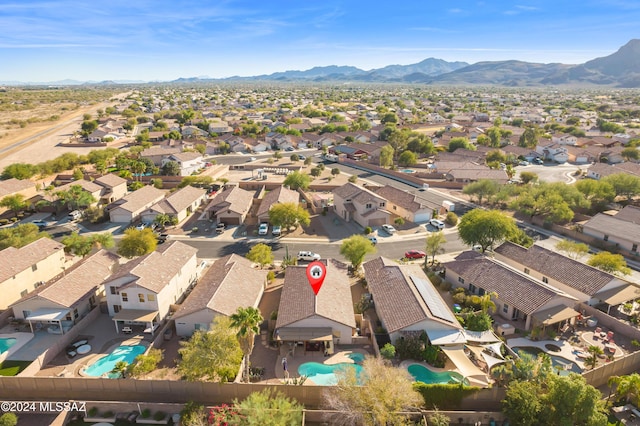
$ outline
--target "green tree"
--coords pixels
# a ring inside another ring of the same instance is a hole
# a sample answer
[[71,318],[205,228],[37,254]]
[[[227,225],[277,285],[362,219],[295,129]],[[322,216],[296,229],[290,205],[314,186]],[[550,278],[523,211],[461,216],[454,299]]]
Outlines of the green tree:
[[5,413],[0,416],[0,426],[16,426],[18,423],[18,417],[16,414],[7,412],[9,413]]
[[527,381],[517,381],[510,383],[503,401],[503,410],[508,417],[514,424],[525,425],[537,425],[539,416],[543,408],[543,404],[539,396],[540,386],[537,382]]
[[84,173],[82,169],[78,168],[77,168],[75,169],[74,170],[72,176],[75,181],[84,179]]
[[206,426],[210,425],[207,419],[207,414],[204,406],[193,401],[189,401],[180,412],[180,418],[181,424],[184,424],[186,426]]
[[[520,194],[511,204],[512,208],[524,214],[530,215],[532,217],[539,215],[545,216],[545,220],[553,223],[557,223],[570,221],[573,217],[574,213],[571,207],[570,201],[565,200],[562,193],[557,191],[557,186],[552,186],[549,184],[543,184]],[[585,204],[589,203],[582,197]]]
[[606,251],[602,251],[591,256],[587,263],[589,265],[611,274],[620,275],[629,275],[632,269],[628,268],[623,256],[619,254],[614,254]]
[[250,359],[254,346],[255,336],[260,333],[260,325],[264,320],[259,310],[253,307],[240,307],[230,316],[231,322],[231,326],[237,329],[237,337],[244,356],[245,368],[244,377],[248,383],[250,379]]
[[4,197],[0,200],[0,206],[7,208],[12,211],[15,217],[22,211],[28,207],[28,204],[26,203],[24,195],[20,194],[14,194],[12,195],[8,195]]
[[532,172],[526,172],[526,171],[520,173],[520,180],[525,184],[534,183],[538,181],[538,176],[536,173]]
[[532,246],[534,242],[533,239],[522,230],[518,228],[515,232],[507,237],[506,240],[527,248]]
[[340,174],[340,169],[338,168],[332,168],[331,171],[331,175],[336,176]]
[[259,264],[261,268],[267,265],[273,264],[274,258],[271,247],[263,243],[259,243],[252,247],[246,256],[247,259],[255,263]]
[[396,348],[391,343],[387,342],[381,349],[380,347],[380,352],[381,356],[385,359],[390,360],[394,358],[396,354]]
[[583,179],[576,182],[575,186],[584,196],[587,200],[591,202],[592,206],[597,205],[604,205],[613,201],[616,196],[616,192],[613,186],[608,182],[603,180]]
[[293,162],[295,162],[299,161],[299,157],[297,153],[296,155],[295,153],[290,156],[290,160]]
[[305,157],[304,164],[305,166],[309,166],[312,162],[313,161],[311,157],[307,157],[306,159]]
[[458,149],[460,148],[468,150],[475,151],[476,150],[475,146],[473,146],[467,138],[463,137],[455,137],[450,140],[448,147],[448,151],[453,152]]
[[131,258],[141,256],[155,251],[157,244],[157,239],[150,228],[145,228],[141,230],[133,228],[129,228],[124,231],[124,236],[120,241],[118,245],[117,253],[122,256],[131,259]]
[[311,176],[315,178],[320,176],[322,173],[322,169],[318,167],[314,167],[310,172]]
[[433,413],[428,416],[428,425],[431,426],[449,426],[451,423],[451,419],[443,413],[440,412],[436,409]]
[[116,374],[118,377],[125,378],[128,371],[130,364],[126,361],[122,360],[116,362],[113,368],[110,372],[111,373]]
[[482,205],[484,200],[490,200],[493,196],[497,194],[500,189],[500,184],[494,180],[488,179],[479,179],[478,181],[470,183],[464,186],[463,191],[464,194],[469,196],[473,202],[474,197],[478,205]]
[[84,208],[89,206],[97,201],[93,195],[89,192],[85,190],[81,185],[71,185],[69,189],[65,191],[58,191],[56,194],[59,199],[65,204],[67,205],[70,210],[75,210],[79,208]]
[[303,415],[303,406],[294,399],[288,397],[276,390],[272,389],[265,389],[259,392],[252,392],[244,401],[238,402],[237,398],[234,402],[235,407],[241,415],[240,425],[253,426],[273,425],[292,426],[297,426],[302,423]]
[[372,254],[377,251],[375,246],[365,237],[361,235],[354,235],[342,241],[340,248],[340,254],[344,256],[351,262],[354,271],[357,271],[362,263],[366,255],[370,253]]
[[38,168],[34,165],[23,163],[15,163],[9,165],[5,167],[1,175],[2,179],[8,179],[13,178],[21,180],[28,179],[32,177],[38,173]]
[[590,355],[586,357],[584,361],[586,367],[595,368],[598,362],[598,357],[604,353],[602,349],[598,346],[594,345],[590,345],[587,349],[587,353]]
[[624,399],[636,406],[640,406],[640,374],[636,373],[624,376],[613,376],[608,381],[609,386],[615,387],[615,392],[616,400]]
[[278,203],[272,205],[268,212],[269,216],[269,222],[274,225],[281,226],[284,231],[288,231],[292,227],[297,227],[298,225],[309,226],[310,222],[310,216],[308,211],[298,203]]
[[426,238],[426,247],[425,252],[427,255],[425,258],[425,265],[426,267],[428,257],[431,256],[433,265],[435,262],[435,256],[442,251],[442,246],[447,242],[443,232],[439,230],[439,232],[430,233]]
[[485,161],[487,164],[493,162],[504,163],[508,160],[506,156],[502,151],[498,150],[494,150],[489,152],[488,152],[485,158]]
[[627,147],[622,150],[621,155],[626,161],[634,160],[638,160],[640,158],[640,154],[637,148],[633,147]]
[[213,323],[208,331],[196,330],[189,340],[180,342],[181,346],[179,352],[181,359],[177,366],[178,371],[187,381],[230,381],[234,379],[240,366],[243,354],[234,329],[231,325],[231,319],[224,316],[216,316]]
[[21,248],[41,238],[50,238],[51,236],[45,232],[40,232],[37,225],[30,223],[22,224],[15,227],[0,229],[0,250],[10,247]]
[[81,129],[84,136],[88,136],[89,135],[98,128],[99,123],[95,120],[85,120],[81,125]]
[[65,247],[64,249],[66,253],[71,253],[77,256],[85,257],[92,251],[94,247],[100,247],[108,249],[114,246],[113,234],[109,233],[86,235],[81,235],[74,231],[73,233],[63,238],[61,242]]
[[141,377],[154,371],[163,358],[163,350],[155,348],[151,348],[146,355],[144,354],[138,355],[135,359],[133,363],[129,368],[130,376],[137,377]]
[[581,243],[568,240],[563,240],[558,242],[555,246],[556,249],[565,253],[569,257],[573,259],[578,259],[583,256],[587,254],[589,250],[589,246],[585,243]]
[[288,174],[284,180],[283,184],[293,190],[301,189],[304,190],[308,190],[311,180],[309,176],[305,174],[300,172],[295,171]]
[[164,213],[162,213],[157,215],[154,219],[154,223],[156,223],[160,229],[164,228],[167,223],[171,223],[172,221],[172,216],[168,214]]
[[391,123],[398,123],[399,120],[397,115],[393,112],[387,112],[382,116],[380,121],[382,124]]
[[379,163],[381,167],[391,167],[393,164],[394,153],[394,149],[389,145],[386,145],[381,148],[381,151],[379,159]]
[[161,168],[161,174],[167,176],[179,176],[180,174],[180,166],[177,162],[173,161],[167,161]]
[[519,146],[527,148],[535,148],[538,142],[538,133],[535,128],[531,127],[527,127],[522,134],[519,139]]
[[611,185],[615,192],[616,196],[624,196],[629,200],[640,193],[640,178],[636,176],[625,173],[616,173],[603,178],[600,180]]
[[483,252],[492,247],[500,243],[516,232],[517,228],[514,220],[501,212],[496,210],[488,210],[474,209],[463,215],[458,226],[459,235],[461,240],[469,246],[480,245]]
[[331,420],[337,424],[359,424],[371,426],[378,425],[398,425],[405,424],[406,420],[399,412],[414,409],[423,403],[423,399],[412,387],[413,378],[404,370],[400,370],[386,363],[380,358],[366,357],[362,365],[362,372],[359,376],[353,368],[341,370],[337,373],[338,381],[336,385],[327,390],[324,396],[326,406],[338,413]]
[[417,162],[417,158],[416,154],[411,151],[408,150],[401,153],[398,159],[398,161],[399,165],[403,167],[412,166],[416,164]]

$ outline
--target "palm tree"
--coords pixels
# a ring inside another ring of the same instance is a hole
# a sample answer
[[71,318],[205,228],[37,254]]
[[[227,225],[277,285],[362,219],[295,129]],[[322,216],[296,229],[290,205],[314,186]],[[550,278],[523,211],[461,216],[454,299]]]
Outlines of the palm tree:
[[640,402],[640,374],[635,373],[625,376],[614,376],[610,378],[608,382],[609,386],[616,385],[616,389],[615,393],[618,399],[623,398],[637,406]]
[[425,256],[425,266],[426,268],[428,256],[432,256],[432,265],[436,264],[435,263],[435,257],[437,253],[443,251],[442,247],[447,241],[442,231],[440,231],[435,233],[431,233],[426,239],[426,252],[427,256]]
[[260,325],[264,320],[259,310],[253,307],[249,307],[245,308],[239,307],[236,312],[230,316],[232,326],[238,329],[237,333],[237,337],[244,355],[245,367],[245,379],[249,382],[250,374],[250,358],[254,345],[255,336],[260,332]]
[[495,304],[492,300],[492,298],[497,298],[498,294],[495,292],[489,292],[480,296],[480,301],[479,305],[483,313],[491,313],[495,312],[496,308]]
[[170,215],[164,213],[160,213],[162,214],[158,214],[155,218],[154,221],[160,228],[164,228],[166,223],[171,222],[171,218]]
[[587,352],[591,355],[585,359],[585,365],[586,365],[592,368],[592,369],[596,367],[598,360],[598,356],[603,354],[604,353],[602,349],[598,346],[594,345],[592,345],[587,348]]
[[126,361],[118,361],[114,366],[114,367],[111,371],[111,373],[115,373],[119,374],[119,377],[125,378],[126,373],[128,369],[129,365]]

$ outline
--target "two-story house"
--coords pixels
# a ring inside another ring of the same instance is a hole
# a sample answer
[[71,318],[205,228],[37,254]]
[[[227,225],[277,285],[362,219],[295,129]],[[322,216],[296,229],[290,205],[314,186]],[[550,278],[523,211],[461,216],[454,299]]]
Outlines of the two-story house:
[[166,194],[153,186],[147,185],[131,193],[109,205],[107,209],[109,213],[111,222],[120,223],[129,223],[134,221],[139,218],[144,211],[163,199]]
[[536,152],[546,159],[554,161],[558,163],[564,163],[568,161],[569,156],[568,151],[566,146],[552,142],[540,142],[536,147]]
[[243,224],[251,208],[253,201],[253,193],[243,189],[238,186],[231,186],[217,194],[209,203],[205,209],[208,218],[217,223],[224,223],[228,225],[238,225]]
[[353,221],[364,227],[371,226],[369,227],[379,226],[390,222],[392,215],[387,208],[387,200],[384,198],[369,190],[351,183],[348,183],[333,190],[334,200],[334,209],[337,215],[347,222]]
[[433,211],[440,209],[441,205],[434,202],[430,202],[423,197],[420,197],[421,193],[415,194],[399,189],[389,185],[385,186],[375,190],[375,193],[387,200],[386,209],[393,214],[406,220],[416,223],[421,223],[428,222],[431,218]]
[[120,177],[112,173],[108,173],[94,180],[95,183],[103,187],[100,196],[100,203],[105,204],[111,203],[124,197],[127,193],[127,180]]
[[117,331],[124,324],[145,326],[150,332],[155,329],[156,324],[164,320],[169,313],[171,305],[181,300],[187,290],[194,285],[197,278],[197,261],[196,257],[197,249],[178,241],[161,246],[154,252],[137,258],[121,266],[117,272],[105,280],[104,284],[109,314],[113,319]]
[[175,162],[179,165],[180,169],[180,176],[189,176],[203,168],[204,166],[203,156],[198,152],[181,152],[179,153],[175,153],[168,156],[162,160],[162,166],[171,161]]
[[152,223],[158,214],[166,214],[177,219],[179,223],[195,212],[197,209],[207,198],[205,189],[187,186],[169,195],[164,199],[155,204],[141,214],[142,221],[145,223]]

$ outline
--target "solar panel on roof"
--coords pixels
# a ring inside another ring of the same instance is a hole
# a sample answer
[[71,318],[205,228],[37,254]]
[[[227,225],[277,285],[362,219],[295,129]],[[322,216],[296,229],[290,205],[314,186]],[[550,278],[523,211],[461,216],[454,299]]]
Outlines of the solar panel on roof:
[[453,323],[456,323],[457,321],[450,309],[446,305],[430,281],[418,277],[410,276],[411,279],[416,287],[422,298],[434,317]]

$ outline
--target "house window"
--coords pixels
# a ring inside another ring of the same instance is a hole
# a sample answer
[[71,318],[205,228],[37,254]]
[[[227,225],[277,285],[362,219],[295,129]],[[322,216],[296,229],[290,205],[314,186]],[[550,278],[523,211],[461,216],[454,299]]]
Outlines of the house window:
[[32,265],[32,270],[33,272],[37,271],[38,267],[37,269],[37,264],[33,264],[35,265]]
[[502,309],[503,311],[503,313],[508,313],[509,309],[509,306],[506,304],[504,304]]
[[469,291],[473,294],[477,293],[476,292],[476,288],[477,289],[475,285],[471,284],[469,284]]
[[461,282],[459,283],[464,284],[464,279],[462,277],[458,277],[458,282]]
[[27,295],[28,293],[28,291],[26,290],[24,290],[20,292],[20,297],[23,297]]
[[482,296],[485,294],[485,289],[481,288],[478,289],[478,293],[481,297]]
[[385,207],[386,203],[385,202],[381,202],[380,205],[380,207]]
[[609,236],[608,235],[604,235],[603,239],[604,241],[608,241],[609,240]]
[[397,210],[397,206],[394,205],[393,208],[393,210]]
[[371,203],[367,203],[365,207],[368,209],[372,208],[372,204]]
[[128,302],[128,294],[124,292],[122,294],[121,292],[122,301],[124,302]]
[[140,303],[144,303],[145,301],[145,299],[144,294],[140,294],[142,293],[138,294],[139,300]]
[[637,252],[638,245],[637,244],[633,244],[632,249],[631,251],[636,252]]
[[147,300],[151,302],[156,300],[155,295],[153,294],[147,294]]
[[549,282],[547,277],[542,277],[542,282],[547,283]]
[[74,308],[73,315],[74,319],[76,319],[80,316],[79,315],[77,308],[75,310]]
[[524,272],[525,274],[529,274],[530,273],[530,269],[528,268],[524,268]]
[[115,286],[110,286],[110,293],[113,295],[117,294],[117,290]]
[[118,313],[121,309],[121,306],[119,305],[114,305],[113,307],[114,313]]

